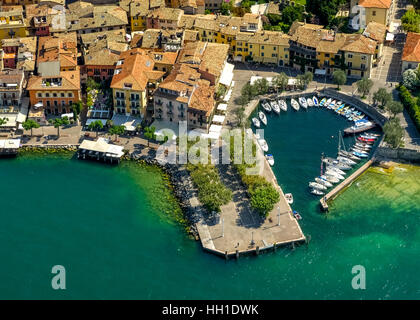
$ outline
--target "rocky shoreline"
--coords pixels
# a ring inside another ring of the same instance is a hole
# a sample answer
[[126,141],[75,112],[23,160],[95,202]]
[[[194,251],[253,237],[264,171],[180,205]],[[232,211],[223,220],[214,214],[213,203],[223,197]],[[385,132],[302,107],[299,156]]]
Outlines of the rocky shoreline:
[[192,181],[186,166],[175,164],[171,164],[167,163],[163,165],[156,160],[156,151],[152,150],[146,155],[133,153],[129,154],[129,160],[141,161],[148,165],[159,167],[164,172],[168,175],[173,192],[183,212],[185,218],[189,226],[189,233],[197,240],[199,240],[198,232],[195,223],[199,221],[201,216],[202,210],[206,210],[202,206],[194,207],[191,202],[191,199],[197,196],[197,192]]

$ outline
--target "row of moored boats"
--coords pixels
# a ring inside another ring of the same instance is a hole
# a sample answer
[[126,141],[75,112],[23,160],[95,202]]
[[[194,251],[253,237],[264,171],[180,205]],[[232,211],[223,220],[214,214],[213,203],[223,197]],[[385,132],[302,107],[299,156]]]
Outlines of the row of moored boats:
[[324,195],[327,189],[332,187],[335,184],[345,179],[346,171],[350,170],[355,165],[363,158],[367,158],[368,157],[373,145],[380,135],[372,133],[365,133],[358,136],[353,146],[349,150],[345,150],[343,139],[340,132],[339,137],[339,144],[337,158],[322,157],[320,175],[314,179],[315,180],[309,183],[310,192],[315,195]]

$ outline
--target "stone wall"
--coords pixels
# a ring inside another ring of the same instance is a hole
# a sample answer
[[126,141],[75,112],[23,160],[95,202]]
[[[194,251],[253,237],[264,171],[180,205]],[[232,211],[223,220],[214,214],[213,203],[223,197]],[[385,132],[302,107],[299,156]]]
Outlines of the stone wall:
[[402,148],[394,149],[387,147],[385,147],[381,146],[377,148],[376,153],[376,157],[381,157],[394,160],[404,160],[404,161],[420,163],[420,152],[417,151],[412,149],[408,149]]

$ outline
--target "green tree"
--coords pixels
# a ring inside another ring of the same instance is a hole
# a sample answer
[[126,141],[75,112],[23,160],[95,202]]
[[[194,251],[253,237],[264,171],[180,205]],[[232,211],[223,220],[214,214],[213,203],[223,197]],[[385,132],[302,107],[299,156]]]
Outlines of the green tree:
[[33,128],[39,128],[40,126],[40,124],[32,119],[27,119],[26,121],[22,123],[23,128],[26,130],[30,130],[31,132],[31,138],[33,135]]
[[144,135],[146,138],[148,142],[148,147],[149,145],[150,140],[156,140],[156,135],[155,133],[156,129],[153,125],[152,127],[145,127],[144,130]]
[[386,123],[383,128],[385,136],[384,138],[385,142],[386,142],[394,148],[397,148],[401,146],[404,133],[404,129],[402,128],[400,124],[400,120],[397,118],[393,118]]
[[288,82],[288,76],[283,72],[280,73],[280,74],[275,77],[274,76],[273,83],[277,90],[280,90],[280,92],[284,91],[286,89]]
[[395,118],[397,114],[401,113],[403,110],[403,105],[399,102],[395,101],[391,101],[386,104],[385,109],[391,113],[392,114],[392,118]]
[[419,33],[420,31],[420,12],[418,12],[414,9],[411,9],[407,11],[406,12],[401,19],[402,24],[403,28],[406,32],[412,32]]
[[287,6],[282,12],[281,18],[282,22],[283,23],[289,26],[291,26],[293,22],[297,20],[299,21],[303,21],[303,7],[301,6]]
[[280,197],[278,191],[271,185],[258,187],[251,192],[251,200],[250,198],[251,205],[261,216],[266,217],[269,213],[273,209],[275,204],[279,201]]
[[356,82],[356,83],[358,90],[362,95],[362,99],[366,98],[366,95],[368,95],[370,91],[373,86],[373,80],[364,78],[360,80]]
[[346,3],[346,0],[307,0],[306,5],[306,9],[318,17],[320,21],[320,24],[325,25],[330,25],[334,19],[337,13],[339,8],[342,4]]
[[229,16],[231,13],[233,9],[233,7],[232,0],[228,2],[223,1],[220,8],[220,11],[222,15]]
[[258,95],[258,90],[256,86],[254,85],[249,84],[251,83],[247,83],[242,87],[241,91],[241,95],[247,97],[248,99],[249,100]]
[[342,70],[337,70],[333,72],[333,81],[336,85],[337,83],[337,90],[340,90],[340,85],[344,85],[346,83],[347,79],[346,73]]
[[256,80],[253,86],[254,86],[258,94],[261,95],[266,94],[268,91],[268,83],[267,79],[263,78]]
[[78,115],[81,113],[83,106],[82,100],[81,102],[80,100],[78,101],[73,103],[71,106],[74,116],[75,121],[76,120]]
[[88,129],[94,131],[96,131],[96,137],[98,137],[99,130],[101,130],[103,129],[103,125],[102,121],[98,120],[92,122],[88,125]]
[[373,100],[375,104],[380,103],[379,106],[382,110],[384,108],[387,103],[389,103],[392,99],[392,94],[388,92],[387,91],[385,88],[379,88],[378,91],[373,94]]
[[125,127],[122,125],[113,125],[109,128],[108,133],[111,135],[115,135],[115,140],[117,140],[117,137],[120,135],[124,134],[125,130]]
[[245,113],[245,107],[240,107],[235,110],[236,119],[237,117],[239,126],[244,127],[246,126],[246,121],[247,119]]
[[62,117],[64,118],[60,118],[50,119],[49,122],[51,124],[56,128],[57,128],[57,136],[60,137],[60,127],[63,126],[68,125],[70,123],[68,117]]
[[296,77],[298,86],[301,90],[304,90],[309,84],[313,79],[313,74],[310,72],[306,72],[303,74],[301,74]]

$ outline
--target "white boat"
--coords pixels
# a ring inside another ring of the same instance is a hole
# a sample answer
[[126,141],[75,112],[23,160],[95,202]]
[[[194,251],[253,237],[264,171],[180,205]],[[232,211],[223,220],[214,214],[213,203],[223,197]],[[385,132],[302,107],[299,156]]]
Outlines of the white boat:
[[278,100],[278,103],[281,110],[286,111],[287,111],[287,104],[285,100]]
[[280,112],[280,108],[276,101],[271,101],[271,106],[273,111],[277,114],[281,113]]
[[349,165],[355,165],[356,163],[356,162],[346,157],[342,156],[338,156],[337,159],[338,160],[341,162],[345,163]]
[[316,182],[325,186],[326,187],[332,187],[332,184],[330,182],[319,177],[316,177],[315,180]]
[[322,190],[326,190],[328,188],[316,182],[310,182],[309,184],[309,188],[310,187],[314,189]]
[[298,98],[299,103],[303,108],[307,109],[308,105],[306,99],[303,97],[299,97],[299,100]]
[[341,175],[345,175],[346,173],[338,168],[334,166],[327,166],[327,170],[333,171],[336,172]]
[[252,122],[253,124],[256,128],[260,128],[260,122],[257,118],[253,117],[255,118],[252,118]]
[[319,101],[317,97],[315,96],[313,96],[312,101],[313,99],[314,106],[319,106]]
[[331,103],[332,99],[330,98],[322,105],[327,108]]
[[292,97],[291,101],[291,105],[292,107],[295,111],[299,111],[300,107],[298,102],[294,99]]
[[270,166],[274,166],[274,158],[272,154],[268,154],[267,153],[266,158]]
[[361,159],[354,155],[353,154],[353,153],[347,151],[341,150],[339,151],[339,155],[349,158],[356,161],[360,161]]
[[268,145],[266,141],[264,140],[266,139],[258,139],[258,141],[257,139],[258,143],[263,151],[266,152],[268,151]]
[[267,125],[267,119],[265,114],[261,111],[258,113],[259,118],[264,125]]
[[309,107],[313,107],[314,105],[314,103],[312,99],[310,98],[305,99],[307,100],[307,104]]
[[270,104],[265,101],[261,103],[261,105],[266,112],[271,112],[272,108],[271,108]]
[[344,176],[334,171],[331,171],[327,169],[326,173],[324,174],[328,177],[334,177],[340,180],[344,180],[345,179]]
[[328,181],[332,183],[338,183],[339,181],[340,180],[336,177],[331,175],[324,175],[320,176],[320,178]]
[[324,195],[325,193],[319,190],[315,189],[311,189],[311,190],[310,192],[315,195]]
[[287,193],[286,195],[285,193],[285,197],[286,201],[290,204],[293,204],[294,198],[293,200],[293,195],[291,193]]

